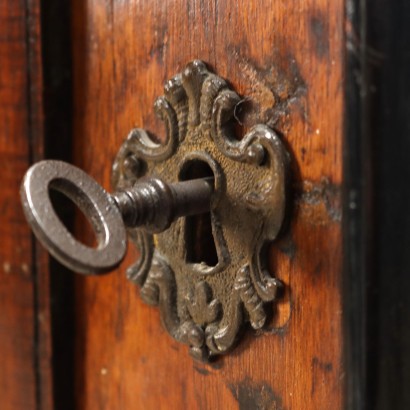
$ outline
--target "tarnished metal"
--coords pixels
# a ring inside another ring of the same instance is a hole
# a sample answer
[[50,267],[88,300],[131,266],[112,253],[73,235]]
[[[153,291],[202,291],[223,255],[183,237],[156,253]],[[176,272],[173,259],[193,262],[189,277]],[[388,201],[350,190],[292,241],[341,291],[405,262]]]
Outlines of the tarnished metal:
[[165,85],[165,96],[159,98],[155,104],[156,112],[167,126],[167,138],[164,144],[156,144],[143,129],[133,129],[120,149],[113,166],[112,183],[116,190],[131,189],[143,177],[159,178],[164,182],[172,183],[200,178],[213,178],[214,190],[211,196],[210,211],[198,216],[182,218],[173,223],[164,232],[154,235],[135,227],[128,228],[129,236],[142,255],[127,271],[128,278],[141,287],[141,296],[148,304],[159,306],[164,326],[174,338],[189,345],[192,356],[202,360],[226,352],[234,346],[241,326],[247,321],[257,330],[266,322],[265,304],[274,300],[281,285],[265,268],[262,254],[266,244],[277,236],[284,217],[286,198],[286,176],[288,156],[280,139],[273,130],[264,125],[255,125],[240,141],[236,137],[233,128],[235,109],[241,100],[223,79],[209,72],[202,62],[194,61]]
[[[123,259],[126,249],[126,233],[120,212],[109,194],[93,179],[81,170],[69,164],[59,161],[48,160],[39,162],[31,167],[26,174],[22,184],[20,192],[24,211],[27,219],[37,237],[55,258],[72,270],[83,273],[103,273],[113,270]],[[54,211],[49,194],[50,188],[61,192],[68,197],[80,208],[91,223],[96,234],[98,244],[96,248],[89,247],[76,240],[62,223]]]
[[[121,147],[113,165],[112,183],[116,191],[111,197],[101,186],[79,169],[59,161],[44,161],[34,165],[27,173],[20,190],[25,214],[37,236],[55,257],[73,270],[85,273],[102,273],[113,269],[121,262],[126,250],[125,223],[130,239],[140,251],[141,258],[127,270],[128,279],[141,286],[141,297],[149,304],[159,306],[164,326],[174,338],[189,345],[191,353],[197,359],[206,360],[211,356],[226,352],[234,346],[241,326],[247,321],[255,329],[261,328],[266,322],[265,304],[274,301],[281,284],[265,268],[262,254],[266,244],[276,238],[284,218],[286,198],[286,179],[288,156],[280,139],[273,130],[264,125],[255,125],[240,141],[235,137],[234,126],[235,109],[241,100],[223,79],[209,72],[202,62],[194,61],[165,85],[165,95],[155,102],[156,111],[167,125],[167,138],[164,144],[156,144],[143,129],[134,129]],[[76,240],[58,219],[49,198],[49,189],[56,189],[70,198],[83,212],[93,225],[98,241],[96,249],[86,246]]]
[[[36,235],[46,248],[62,263],[74,271],[87,274],[98,274],[113,270],[122,262],[126,248],[126,236],[124,224],[128,227],[141,227],[151,233],[164,231],[179,217],[209,212],[211,195],[213,191],[213,178],[205,178],[168,184],[159,178],[143,178],[129,189],[119,191],[110,196],[99,184],[78,168],[64,162],[50,160],[37,163],[27,172],[21,187],[21,195],[24,212]],[[76,240],[58,218],[50,201],[49,190],[54,189],[66,195],[81,209],[94,228],[98,244],[96,248],[89,247]]]
[[213,189],[213,178],[208,178],[198,179],[169,184],[158,178],[141,178],[132,188],[119,191],[113,194],[114,200],[119,208],[126,226],[130,228],[141,227],[145,230],[152,233],[161,232],[169,228],[170,224],[180,217],[204,213],[210,211],[210,200]]

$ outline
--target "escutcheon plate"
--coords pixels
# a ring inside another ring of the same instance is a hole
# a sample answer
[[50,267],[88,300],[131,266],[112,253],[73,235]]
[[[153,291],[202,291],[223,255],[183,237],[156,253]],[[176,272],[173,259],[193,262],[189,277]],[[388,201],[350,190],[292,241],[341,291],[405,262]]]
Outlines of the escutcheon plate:
[[227,352],[235,345],[241,326],[247,321],[255,330],[263,327],[266,320],[265,304],[274,301],[281,285],[264,267],[263,255],[266,244],[275,239],[281,227],[285,213],[288,155],[280,139],[273,130],[262,124],[255,125],[240,141],[235,134],[235,110],[242,99],[228,85],[226,81],[209,71],[202,61],[194,61],[165,85],[165,95],[155,101],[155,111],[166,124],[167,138],[165,144],[158,144],[143,129],[133,129],[121,147],[113,165],[112,184],[115,189],[131,188],[136,181],[145,175],[162,178],[169,183],[200,177],[214,176],[215,191],[211,200],[211,212],[200,216],[181,218],[172,224],[169,229],[159,234],[152,234],[140,229],[128,229],[129,237],[141,253],[140,259],[126,270],[128,278],[141,287],[141,297],[147,303],[159,307],[164,326],[174,339],[189,345],[191,354],[200,361]]

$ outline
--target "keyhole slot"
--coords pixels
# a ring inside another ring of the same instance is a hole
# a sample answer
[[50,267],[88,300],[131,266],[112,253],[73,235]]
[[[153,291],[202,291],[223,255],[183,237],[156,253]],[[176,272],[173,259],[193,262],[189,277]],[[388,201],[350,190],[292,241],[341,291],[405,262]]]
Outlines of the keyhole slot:
[[[210,212],[186,217],[184,234],[186,251],[185,255],[187,263],[198,264],[204,264],[210,267],[215,267],[219,262],[214,238],[212,230],[212,217]],[[206,178],[210,177],[215,178],[214,172],[207,162],[197,159],[193,159],[184,164],[180,174],[180,180],[183,181],[201,178]]]

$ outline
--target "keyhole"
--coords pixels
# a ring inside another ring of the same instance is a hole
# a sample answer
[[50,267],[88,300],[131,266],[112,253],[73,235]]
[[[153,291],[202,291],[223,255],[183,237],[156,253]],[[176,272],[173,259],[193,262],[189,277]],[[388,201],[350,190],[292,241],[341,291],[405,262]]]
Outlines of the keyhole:
[[[186,262],[194,264],[204,264],[210,267],[215,267],[218,263],[218,257],[214,237],[212,231],[211,213],[207,212],[202,214],[186,217],[185,230]],[[185,164],[181,172],[180,180],[187,180],[210,177],[214,177],[213,169],[204,161],[200,160],[192,160]]]

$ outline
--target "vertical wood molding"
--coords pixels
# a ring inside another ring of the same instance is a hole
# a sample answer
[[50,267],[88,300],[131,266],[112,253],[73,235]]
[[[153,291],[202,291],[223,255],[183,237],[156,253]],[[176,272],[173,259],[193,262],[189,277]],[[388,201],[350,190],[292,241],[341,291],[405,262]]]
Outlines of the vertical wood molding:
[[2,399],[2,409],[18,410],[22,409],[52,409],[52,397],[49,307],[48,274],[48,256],[38,250],[24,218],[18,194],[19,186],[25,171],[33,160],[43,157],[42,69],[41,62],[40,16],[39,1],[18,2],[5,0],[0,4],[0,121],[1,125],[0,140],[0,155],[3,166],[2,182],[2,211],[0,215],[0,235],[2,239],[2,245],[0,249],[0,302],[2,313],[0,317],[0,349],[3,353],[2,368],[0,372],[0,395]]
[[410,223],[408,212],[410,201],[408,183],[410,176],[408,156],[410,149],[410,82],[408,73],[410,69],[410,32],[408,24],[410,17],[410,4],[405,1],[390,2],[386,0],[348,0],[347,5],[346,132],[345,161],[345,248],[346,252],[344,308],[346,315],[346,339],[347,409],[366,410],[404,409],[410,407],[410,320],[410,275],[409,241]]

